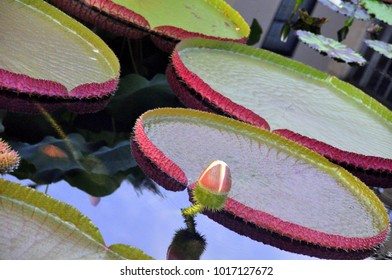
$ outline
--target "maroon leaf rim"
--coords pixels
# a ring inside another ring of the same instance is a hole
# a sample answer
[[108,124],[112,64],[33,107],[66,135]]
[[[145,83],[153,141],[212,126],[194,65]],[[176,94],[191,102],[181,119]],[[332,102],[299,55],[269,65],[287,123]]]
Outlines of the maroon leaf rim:
[[143,114],[136,122],[131,139],[131,148],[132,154],[139,166],[144,172],[148,176],[156,182],[165,188],[172,191],[181,191],[185,190],[188,184],[188,180],[185,174],[179,166],[177,165],[170,159],[149,140],[143,128]]
[[[173,73],[178,77],[177,82],[187,86],[181,89],[188,89],[187,93],[181,92],[182,100],[186,99],[185,95],[193,95],[190,93],[196,93],[201,96],[202,104],[210,104],[213,111],[219,113],[223,112],[229,116],[233,117],[234,119],[241,120],[269,131],[270,127],[266,120],[252,111],[232,101],[228,98],[215,91],[196,74],[192,72],[184,65],[179,56],[177,47],[171,57],[171,62],[174,69]],[[173,89],[176,89],[176,80],[170,77],[169,76],[168,80]],[[193,109],[203,109],[198,107],[197,107]],[[219,107],[219,111],[215,109]]]

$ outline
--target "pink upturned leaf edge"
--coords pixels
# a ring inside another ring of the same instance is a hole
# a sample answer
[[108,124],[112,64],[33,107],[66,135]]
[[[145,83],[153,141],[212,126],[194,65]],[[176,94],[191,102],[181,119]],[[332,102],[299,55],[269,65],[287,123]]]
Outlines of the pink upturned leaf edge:
[[[370,249],[378,246],[384,242],[389,232],[388,226],[378,234],[368,237],[348,237],[332,234],[325,233],[292,223],[288,222],[262,211],[253,209],[229,197],[223,210],[259,227],[275,232],[283,236],[298,240],[307,242],[324,247],[351,250]],[[165,188],[172,189],[172,186],[165,184],[174,182],[176,185],[174,190],[193,189],[196,183],[188,185],[188,180],[184,171],[169,158],[150,141],[144,130],[143,123],[143,114],[136,122],[131,139],[132,151],[136,161],[145,172]]]
[[[270,127],[267,121],[252,111],[235,103],[228,98],[213,89],[196,74],[192,72],[184,65],[179,56],[178,49],[175,49],[171,57],[171,63],[166,72],[169,84],[182,102],[187,106],[191,108],[222,114],[223,113],[233,118],[259,127],[266,130],[270,131]],[[351,165],[359,169],[370,170],[378,172],[392,173],[392,159],[383,158],[374,156],[368,156],[341,150],[316,139],[309,138],[283,128],[272,131],[288,139],[299,143],[340,164]],[[193,95],[197,94],[201,96],[200,101]]]
[[34,78],[24,74],[18,74],[4,69],[0,69],[0,89],[4,89],[10,91],[14,91],[20,93],[37,96],[54,97],[65,99],[74,99],[95,98],[104,97],[115,91],[118,85],[118,77],[115,78],[102,83],[88,83],[80,85],[69,91],[67,90],[65,86],[60,83],[54,81]]
[[[236,119],[241,120],[269,131],[270,127],[268,123],[265,119],[258,115],[254,113],[250,110],[242,106],[235,103],[228,98],[215,91],[196,74],[190,71],[183,63],[180,58],[177,50],[175,50],[172,55],[171,59],[175,74],[182,80],[177,83],[183,83],[187,86],[182,89],[188,88],[192,89],[196,92],[201,95],[203,99],[203,103],[210,103],[215,107],[220,109],[227,114],[232,117]],[[176,79],[168,78],[169,82],[173,83]],[[200,109],[199,107],[194,109]]]
[[373,156],[367,156],[351,152],[344,151],[322,142],[302,135],[291,131],[286,129],[279,129],[272,131],[275,133],[288,139],[296,142],[319,153],[332,161],[338,162],[340,164],[351,165],[361,169],[368,170],[374,170],[378,172],[392,172],[392,160]]
[[[144,130],[142,122],[143,118],[140,116],[135,125],[131,141],[132,145],[131,147],[132,153],[139,165],[151,178],[171,190],[184,190],[188,184],[188,180],[183,170],[170,159],[150,141]],[[173,186],[165,186],[165,183],[174,179]]]

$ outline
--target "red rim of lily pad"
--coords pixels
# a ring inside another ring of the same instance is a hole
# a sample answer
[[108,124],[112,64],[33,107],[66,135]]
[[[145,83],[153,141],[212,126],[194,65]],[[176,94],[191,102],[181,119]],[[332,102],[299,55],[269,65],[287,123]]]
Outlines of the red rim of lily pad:
[[255,241],[278,248],[285,251],[305,255],[322,259],[343,260],[349,260],[364,259],[374,254],[374,249],[366,250],[359,250],[351,251],[340,249],[331,250],[327,248],[316,245],[295,240],[287,237],[283,237],[280,235],[249,223],[238,217],[236,217],[229,213],[218,211],[204,211],[203,213],[211,219],[225,227],[241,235],[246,236]]
[[[326,86],[331,86],[345,93],[349,98],[353,98],[365,108],[377,114],[389,122],[392,122],[392,112],[369,96],[355,87],[336,78],[301,63],[264,50],[256,49],[240,44],[195,38],[182,41],[176,47],[171,57],[171,63],[168,67],[166,73],[169,84],[184,105],[191,108],[215,113],[231,117],[260,127],[269,131],[268,119],[264,119],[263,117],[231,100],[215,90],[198,76],[198,74],[191,71],[185,66],[180,57],[179,51],[189,48],[204,48],[219,49],[231,52],[236,52],[266,60],[274,64],[283,65],[287,68],[307,77],[314,77],[315,80],[325,82]],[[366,170],[377,173],[392,173],[392,159],[365,155],[339,149],[313,138],[302,136],[283,127],[272,130],[290,140],[296,141],[317,152],[333,161],[346,166],[352,166],[359,169]]]
[[143,128],[142,118],[141,116],[135,125],[131,141],[131,148],[132,154],[139,166],[147,176],[148,176],[166,189],[173,191],[182,191],[186,189],[187,185],[187,178],[184,172],[171,160],[150,141]]
[[194,32],[175,26],[164,25],[158,26],[152,28],[146,17],[110,0],[51,0],[52,3],[61,9],[76,16],[81,19],[87,21],[115,34],[123,36],[132,39],[138,39],[149,34],[153,42],[161,49],[166,52],[171,52],[177,43],[184,39],[196,37],[201,37],[205,38],[246,43],[248,37],[250,32],[250,28],[241,15],[223,0],[206,0],[210,5],[218,10],[236,24],[242,35],[242,38],[228,38],[204,34],[198,32]]
[[40,114],[44,111],[51,113],[64,108],[69,111],[80,114],[94,113],[104,109],[110,101],[112,96],[107,96],[99,98],[81,99],[55,99],[50,97],[22,94],[15,94],[15,92],[5,91],[0,91],[0,109],[15,113],[36,114]]
[[[213,123],[224,123],[225,127],[230,127],[229,131],[241,129],[243,138],[245,134],[252,137],[265,137],[281,147],[290,146],[290,153],[295,153],[301,160],[308,158],[306,162],[328,172],[332,176],[345,188],[355,190],[352,194],[364,203],[372,205],[371,215],[384,225],[378,229],[378,233],[368,237],[350,237],[324,232],[283,220],[279,218],[261,210],[256,210],[230,197],[227,198],[227,202],[222,211],[230,214],[256,226],[296,240],[307,242],[324,247],[349,250],[367,249],[379,246],[385,239],[389,231],[389,218],[383,205],[371,190],[347,171],[337,166],[318,154],[297,143],[288,140],[276,134],[258,128],[249,124],[218,115],[191,109],[184,109],[162,108],[149,111],[140,116],[134,127],[131,142],[135,159],[145,173],[164,187],[168,189],[172,188],[171,184],[174,184],[175,190],[179,186],[193,188],[196,183],[188,184],[188,180],[184,170],[166,155],[164,151],[159,149],[146,134],[145,127],[148,123],[149,119],[153,122],[161,118],[169,121],[176,117],[185,118],[189,117]],[[235,169],[232,169],[232,176],[235,181]],[[218,130],[220,128],[215,128],[216,124],[211,126]],[[176,143],[170,143],[174,148]]]
[[8,91],[14,91],[14,92],[31,96],[42,96],[63,99],[71,99],[94,98],[101,98],[112,94],[118,86],[118,78],[102,83],[90,83],[81,85],[69,91],[68,91],[64,85],[53,81],[33,78],[27,75],[14,73],[0,68],[0,81],[2,81],[0,87]]
[[[32,8],[31,10],[37,10],[37,14],[42,13],[45,15],[51,15],[44,19],[51,23],[54,22],[63,28],[61,31],[65,33],[65,30],[72,31],[70,34],[75,34],[81,38],[84,44],[94,47],[94,52],[101,53],[105,60],[112,71],[112,77],[105,81],[99,82],[88,82],[81,84],[69,89],[63,84],[49,79],[33,77],[26,74],[14,72],[10,70],[0,68],[0,89],[9,92],[14,92],[28,96],[57,98],[63,100],[97,98],[101,98],[109,96],[114,92],[118,85],[118,80],[120,68],[119,63],[115,55],[105,43],[96,35],[86,27],[72,18],[68,16],[58,9],[44,1],[36,0],[30,1],[25,0],[20,1],[21,5],[25,5]],[[39,69],[40,66],[34,65]],[[16,48],[14,52],[19,51]],[[73,69],[68,71],[75,71]]]

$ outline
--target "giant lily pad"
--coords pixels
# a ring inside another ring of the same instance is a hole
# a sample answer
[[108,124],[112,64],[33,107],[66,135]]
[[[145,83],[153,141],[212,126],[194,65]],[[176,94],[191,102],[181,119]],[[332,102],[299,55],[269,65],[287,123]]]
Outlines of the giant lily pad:
[[56,8],[41,0],[9,0],[0,2],[0,32],[1,36],[0,53],[0,88],[10,91],[22,92],[30,95],[51,96],[70,99],[75,98],[86,98],[107,96],[113,92],[117,86],[119,73],[119,63],[114,54],[103,41],[88,29]]
[[239,44],[200,39],[190,39],[179,43],[172,57],[172,67],[168,67],[168,80],[183,102],[190,107],[228,115],[259,126],[261,116],[265,119],[273,131],[302,144],[314,150],[332,160],[346,166],[353,166],[360,169],[392,173],[392,112],[360,90],[332,76],[295,61],[264,50],[256,49]]
[[87,217],[71,206],[54,199],[44,194],[21,185],[0,179],[0,203],[1,207],[0,216],[0,259],[150,259],[152,258],[136,248],[123,244],[117,244],[107,247],[100,232]]
[[[169,0],[165,1],[153,0],[144,1],[132,0],[51,0],[52,3],[72,14],[91,22],[116,33],[133,38],[141,36],[141,32],[152,34],[159,46],[168,51],[172,49],[174,45],[173,43],[186,38],[198,36],[246,42],[250,29],[248,25],[238,12],[222,0],[201,0],[187,1]],[[122,26],[132,26],[135,30],[134,32],[128,31]],[[97,9],[100,12],[95,16],[91,16]],[[109,23],[102,17],[106,17],[108,21],[118,21]],[[87,9],[90,11],[82,12]]]
[[382,243],[387,235],[389,218],[383,205],[372,191],[363,183],[344,169],[332,163],[318,154],[296,143],[275,134],[251,125],[229,118],[196,110],[163,108],[149,111],[143,114],[136,123],[132,140],[134,156],[143,170],[159,183],[168,188],[173,184],[178,186],[191,187],[205,167],[215,159],[223,160],[230,167],[232,175],[232,188],[223,211],[227,212],[257,226],[290,238],[328,247],[350,249],[361,249],[374,247]]

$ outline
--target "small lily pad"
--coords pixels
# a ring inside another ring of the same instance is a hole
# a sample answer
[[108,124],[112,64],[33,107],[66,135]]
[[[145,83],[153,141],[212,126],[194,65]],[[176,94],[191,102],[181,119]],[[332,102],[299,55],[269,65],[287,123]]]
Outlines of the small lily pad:
[[76,99],[108,96],[117,88],[119,73],[119,63],[115,55],[103,41],[91,31],[81,24],[54,7],[42,0],[14,0],[0,2],[0,32],[2,40],[0,46],[0,89],[37,96],[56,97],[63,99]]
[[374,16],[376,18],[390,25],[392,25],[392,5],[390,4],[383,3],[382,1],[376,0],[360,0],[360,2],[365,8],[369,14]]
[[389,44],[385,42],[377,40],[365,40],[365,42],[369,47],[385,56],[390,59],[392,59],[392,44]]
[[178,44],[172,56],[172,66],[168,68],[168,80],[174,90],[186,106],[229,116],[275,132],[300,143],[320,153],[333,161],[346,166],[352,166],[359,169],[387,173],[392,173],[392,112],[357,88],[334,77],[298,62],[267,51],[239,44],[201,39],[189,39]]
[[[250,32],[249,26],[239,13],[235,10],[223,0],[200,0],[188,1],[168,0],[164,1],[154,0],[145,1],[131,0],[70,0],[66,1],[60,0],[52,0],[51,2],[61,8],[84,19],[116,33],[128,33],[123,31],[121,25],[133,27],[136,31],[136,37],[141,37],[143,32],[152,35],[152,39],[157,43],[157,45],[166,51],[171,51],[176,43],[180,40],[191,37],[204,37],[245,42]],[[95,10],[101,11],[95,17],[90,15],[90,11],[94,12]],[[105,23],[107,19],[115,19],[118,23]],[[80,9],[88,9],[88,12],[82,13]],[[133,39],[135,33],[129,32]]]
[[152,258],[136,248],[123,244],[117,244],[107,247],[99,230],[90,220],[75,208],[59,201],[35,190],[15,183],[0,179],[0,203],[1,207],[0,216],[0,259],[24,259],[28,260],[35,259],[47,260],[56,259],[139,259],[147,260]]
[[339,61],[342,61],[346,63],[358,64],[359,65],[363,65],[367,62],[361,55],[345,45],[333,39],[325,37],[326,36],[316,34],[306,31],[302,30],[298,30],[297,33],[298,38],[304,43],[310,47],[320,52],[321,53],[326,55]]
[[[368,13],[357,3],[353,3],[353,1],[341,1],[323,0],[319,0],[319,2],[326,6],[334,11],[335,11],[346,16],[352,16],[357,19],[366,21],[370,20],[370,17]],[[340,2],[338,6],[336,2]]]
[[275,134],[251,125],[229,118],[196,110],[177,108],[163,108],[149,111],[143,114],[135,125],[132,139],[135,157],[140,167],[161,185],[170,188],[172,183],[181,184],[185,187],[191,187],[197,180],[201,172],[208,164],[216,159],[224,160],[230,168],[232,177],[232,187],[228,195],[228,200],[222,211],[227,212],[257,226],[296,240],[300,240],[327,247],[349,249],[362,249],[376,247],[385,240],[389,227],[389,220],[386,210],[375,194],[363,183],[344,169],[332,163],[318,154],[298,144]]

